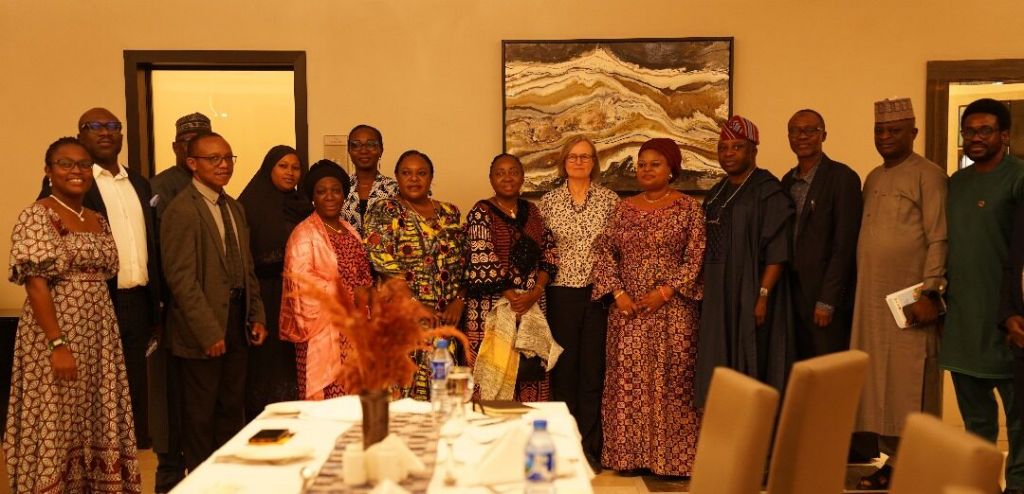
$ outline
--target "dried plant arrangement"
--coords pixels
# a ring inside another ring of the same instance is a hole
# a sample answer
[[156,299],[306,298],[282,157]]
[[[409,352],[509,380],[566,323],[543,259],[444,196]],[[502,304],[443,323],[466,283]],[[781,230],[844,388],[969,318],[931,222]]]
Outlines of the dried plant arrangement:
[[369,289],[356,291],[355,297],[347,296],[349,289],[339,285],[337,293],[346,295],[332,297],[326,292],[312,288],[300,275],[293,278],[299,288],[299,295],[317,300],[329,314],[333,324],[349,342],[350,349],[337,378],[337,383],[350,393],[363,393],[396,387],[407,387],[411,385],[417,366],[412,357],[416,350],[429,350],[435,338],[453,338],[461,342],[461,348],[468,348],[468,340],[462,332],[451,326],[425,328],[421,321],[432,320],[429,309],[412,297],[412,292],[402,279],[392,278]]

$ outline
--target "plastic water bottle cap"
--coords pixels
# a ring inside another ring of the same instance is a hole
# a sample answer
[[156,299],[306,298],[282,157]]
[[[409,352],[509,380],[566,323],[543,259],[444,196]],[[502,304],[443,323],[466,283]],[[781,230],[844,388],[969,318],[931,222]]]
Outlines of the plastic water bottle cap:
[[438,339],[435,344],[436,348],[445,349],[447,349],[449,341],[445,339]]
[[538,419],[534,421],[533,425],[534,430],[538,430],[542,431],[547,429],[547,420],[543,419]]

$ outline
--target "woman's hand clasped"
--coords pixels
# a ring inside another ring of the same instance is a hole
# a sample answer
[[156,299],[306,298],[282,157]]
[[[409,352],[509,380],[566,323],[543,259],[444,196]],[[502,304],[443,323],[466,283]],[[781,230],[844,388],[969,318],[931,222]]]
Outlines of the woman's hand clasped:
[[625,291],[620,291],[615,299],[615,303],[618,311],[627,317],[637,317],[653,313],[660,309],[667,301],[660,287],[656,287],[645,294],[636,303]]
[[59,346],[52,351],[50,356],[51,364],[55,379],[69,381],[77,379],[77,367],[75,359],[69,349],[65,346]]

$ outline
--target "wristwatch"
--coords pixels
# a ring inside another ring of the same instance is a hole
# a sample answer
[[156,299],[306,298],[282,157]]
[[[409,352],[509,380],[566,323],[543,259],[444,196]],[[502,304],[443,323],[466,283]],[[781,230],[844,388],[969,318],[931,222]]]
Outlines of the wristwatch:
[[761,286],[759,292],[759,296],[762,297],[767,297],[769,294],[769,289],[766,287]]

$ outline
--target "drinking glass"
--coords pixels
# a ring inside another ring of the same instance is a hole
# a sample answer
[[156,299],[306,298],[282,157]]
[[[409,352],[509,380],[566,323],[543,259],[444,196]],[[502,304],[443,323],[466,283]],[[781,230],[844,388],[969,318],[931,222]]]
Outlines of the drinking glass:
[[447,386],[448,398],[451,402],[452,408],[457,408],[459,414],[465,418],[465,404],[471,400],[474,386],[471,368],[466,366],[454,366],[451,369],[447,378]]

